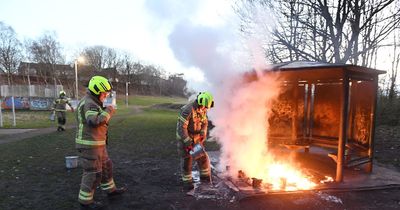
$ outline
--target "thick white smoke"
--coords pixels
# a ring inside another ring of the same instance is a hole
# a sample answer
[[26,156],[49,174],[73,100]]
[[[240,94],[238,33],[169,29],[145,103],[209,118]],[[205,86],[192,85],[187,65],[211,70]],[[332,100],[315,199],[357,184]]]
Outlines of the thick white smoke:
[[224,97],[214,110],[213,121],[216,127],[213,132],[218,138],[222,145],[221,152],[221,167],[230,166],[232,172],[235,173],[239,170],[243,170],[248,174],[255,177],[263,171],[270,157],[267,153],[267,145],[268,117],[272,100],[275,99],[279,92],[279,86],[278,88],[275,76],[264,76],[260,74],[259,79],[251,82],[244,82],[241,76],[220,88],[217,93],[224,93],[230,97]]
[[[191,24],[187,21],[183,21],[176,25],[169,37],[170,46],[176,58],[187,67],[195,67],[202,70],[209,84],[202,89],[210,91],[214,94],[215,102],[215,108],[210,111],[209,115],[216,127],[213,132],[221,145],[221,166],[229,165],[233,171],[244,170],[247,174],[254,176],[262,172],[255,169],[264,169],[269,157],[267,153],[267,146],[268,116],[271,102],[277,95],[279,91],[275,76],[266,76],[258,70],[265,70],[267,66],[258,39],[254,37],[246,39],[240,38],[236,23],[231,23],[219,28]],[[255,69],[254,73],[258,75],[258,79],[250,82],[245,82],[244,70]]]

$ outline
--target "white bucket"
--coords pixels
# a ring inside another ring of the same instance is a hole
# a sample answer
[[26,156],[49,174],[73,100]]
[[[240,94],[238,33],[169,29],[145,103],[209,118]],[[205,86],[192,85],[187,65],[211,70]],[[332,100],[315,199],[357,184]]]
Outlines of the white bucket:
[[66,163],[66,168],[70,169],[75,168],[77,168],[78,164],[78,156],[67,156],[65,157]]

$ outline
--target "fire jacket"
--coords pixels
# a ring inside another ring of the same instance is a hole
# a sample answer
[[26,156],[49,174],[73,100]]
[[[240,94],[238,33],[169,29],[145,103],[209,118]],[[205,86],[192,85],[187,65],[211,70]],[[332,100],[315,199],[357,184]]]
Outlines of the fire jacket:
[[64,96],[62,96],[58,98],[54,101],[53,106],[56,112],[57,111],[61,111],[65,112],[66,110],[66,104],[67,104],[71,107],[72,107],[70,102],[69,99]]
[[76,148],[91,148],[95,147],[104,146],[108,137],[107,133],[108,131],[108,123],[112,115],[112,111],[107,108],[103,109],[103,105],[101,101],[97,98],[89,93],[79,102],[76,117],[78,125],[76,136]]
[[207,134],[208,121],[206,113],[202,113],[197,110],[198,104],[194,101],[182,107],[180,113],[178,117],[176,135],[177,139],[183,142],[183,145],[188,146],[194,143],[195,144],[201,140],[200,137],[204,138]]

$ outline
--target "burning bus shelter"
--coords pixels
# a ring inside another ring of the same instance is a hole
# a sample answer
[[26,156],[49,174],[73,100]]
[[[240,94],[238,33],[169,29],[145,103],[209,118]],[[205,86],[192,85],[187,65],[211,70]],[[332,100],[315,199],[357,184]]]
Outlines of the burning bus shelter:
[[[237,103],[229,107],[226,115],[215,123],[225,129],[218,130],[217,140],[224,143],[220,151],[209,152],[216,183],[223,183],[236,192],[240,198],[271,194],[281,194],[311,190],[323,191],[381,189],[400,185],[400,173],[380,165],[374,165],[373,172],[375,118],[378,82],[378,77],[383,71],[353,65],[306,62],[291,62],[273,65],[264,71],[246,73],[239,82],[234,83],[229,90],[233,90],[236,98],[241,98],[245,101],[250,101],[247,107]],[[237,126],[227,126],[226,121],[241,121]],[[197,194],[208,193],[207,190],[200,189]],[[228,131],[226,137],[220,131]],[[271,97],[262,97],[270,93]],[[260,149],[267,146],[266,150]]]
[[352,65],[309,62],[290,62],[273,65],[263,73],[268,74],[277,74],[281,85],[279,97],[273,103],[271,113],[268,120],[270,125],[268,133],[268,142],[270,146],[283,146],[293,149],[303,149],[308,153],[310,147],[315,146],[332,149],[327,155],[336,162],[336,173],[335,182],[343,181],[343,171],[344,167],[364,166],[366,172],[371,172],[373,163],[375,118],[378,82],[378,75],[386,72],[369,68]]

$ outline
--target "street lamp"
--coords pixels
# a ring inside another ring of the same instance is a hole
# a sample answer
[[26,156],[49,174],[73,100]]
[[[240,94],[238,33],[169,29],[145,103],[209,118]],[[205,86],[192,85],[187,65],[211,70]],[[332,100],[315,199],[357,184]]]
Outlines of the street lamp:
[[125,100],[127,108],[128,106],[128,99],[129,93],[128,92],[129,88],[128,90],[128,84],[129,86],[130,82],[126,82],[126,97]]
[[78,100],[78,80],[77,71],[78,63],[81,62],[81,63],[84,62],[84,58],[82,57],[77,57],[79,58],[75,59],[74,65],[75,63],[75,81],[76,85],[75,83],[76,88],[75,93],[76,100]]

